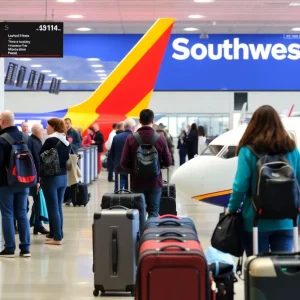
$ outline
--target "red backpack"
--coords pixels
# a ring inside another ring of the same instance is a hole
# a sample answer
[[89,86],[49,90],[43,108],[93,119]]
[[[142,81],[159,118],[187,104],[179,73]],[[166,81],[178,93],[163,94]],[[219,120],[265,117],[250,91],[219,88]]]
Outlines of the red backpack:
[[7,177],[8,185],[13,187],[20,188],[25,188],[34,186],[37,182],[37,173],[31,151],[29,150],[28,145],[28,136],[23,133],[22,142],[16,142],[9,134],[5,133],[0,136],[4,139],[11,145],[11,149],[8,168],[7,169]]

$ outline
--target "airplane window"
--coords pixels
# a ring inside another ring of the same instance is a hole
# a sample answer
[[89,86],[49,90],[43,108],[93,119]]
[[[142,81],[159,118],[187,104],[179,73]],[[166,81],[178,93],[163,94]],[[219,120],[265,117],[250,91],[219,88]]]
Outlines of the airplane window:
[[222,158],[227,159],[228,159],[232,158],[236,156],[236,152],[237,148],[236,146],[228,146],[228,148],[223,152],[222,157]]
[[222,145],[209,145],[201,154],[201,156],[205,155],[206,156],[215,156],[221,151],[224,146]]

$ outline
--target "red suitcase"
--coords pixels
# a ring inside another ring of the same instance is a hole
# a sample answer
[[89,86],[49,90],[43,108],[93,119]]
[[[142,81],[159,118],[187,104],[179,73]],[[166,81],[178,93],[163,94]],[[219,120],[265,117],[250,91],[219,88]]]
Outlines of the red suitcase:
[[141,246],[139,254],[139,259],[136,286],[136,300],[215,300],[215,293],[209,272],[207,263],[201,246],[198,241],[185,241],[179,238],[172,237],[162,241],[152,240],[144,242]]

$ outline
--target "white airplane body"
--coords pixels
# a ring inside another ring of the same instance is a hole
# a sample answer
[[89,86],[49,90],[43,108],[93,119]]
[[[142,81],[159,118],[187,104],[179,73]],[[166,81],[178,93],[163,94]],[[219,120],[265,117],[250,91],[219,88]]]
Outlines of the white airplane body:
[[[236,172],[238,159],[235,155],[237,146],[245,131],[247,124],[242,125],[221,135],[212,141],[207,148],[202,153],[178,168],[174,173],[172,177],[171,182],[176,184],[177,190],[186,196],[193,199],[209,203],[218,206],[227,207],[232,191],[232,187]],[[290,135],[296,142],[299,149],[300,133],[300,117],[283,117],[282,121],[286,129]]]

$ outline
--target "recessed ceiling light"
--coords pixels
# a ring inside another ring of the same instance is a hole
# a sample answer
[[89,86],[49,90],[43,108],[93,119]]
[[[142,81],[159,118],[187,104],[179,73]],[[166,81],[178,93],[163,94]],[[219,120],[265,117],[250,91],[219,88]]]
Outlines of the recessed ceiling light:
[[105,73],[105,70],[95,70],[95,72],[100,73]]
[[300,2],[293,2],[288,5],[290,6],[300,6]]
[[62,80],[64,78],[62,77],[57,77],[58,80]]
[[91,66],[96,68],[99,67],[103,67],[103,65],[98,64],[100,65],[98,65],[96,64]]
[[83,32],[91,31],[91,28],[81,27],[83,28],[78,28],[75,30]]
[[293,28],[292,31],[300,31],[300,27],[298,28]]
[[63,3],[73,3],[77,1],[75,0],[56,0],[56,2]]
[[101,59],[97,58],[87,58],[88,61],[99,61]]
[[38,64],[35,64],[31,65],[31,67],[35,67],[36,68],[42,67],[43,66]]
[[194,2],[199,3],[211,3],[216,1],[214,0],[194,0]]
[[69,82],[66,80],[62,80],[62,84],[63,83]]
[[19,58],[20,61],[31,61],[31,58]]
[[67,18],[74,19],[79,19],[84,17],[81,15],[68,15]]
[[189,15],[188,18],[195,19],[205,18],[203,17],[205,16],[200,15]]
[[188,27],[189,28],[184,28],[185,31],[193,32],[194,31],[198,31],[199,29],[198,28]]
[[40,72],[45,73],[51,73],[51,70],[43,70]]
[[107,77],[107,74],[98,74],[98,76],[103,77]]
[[57,76],[57,74],[49,74],[49,76],[53,77]]

